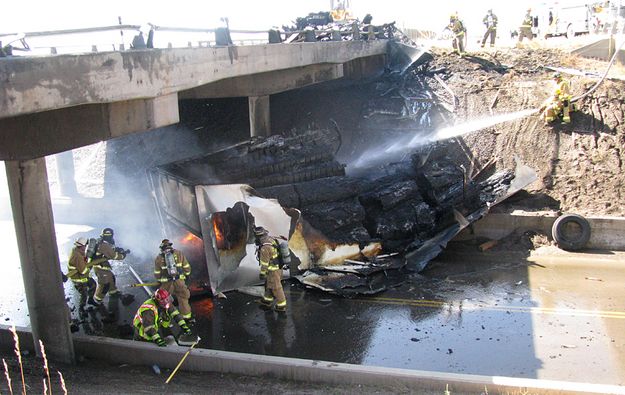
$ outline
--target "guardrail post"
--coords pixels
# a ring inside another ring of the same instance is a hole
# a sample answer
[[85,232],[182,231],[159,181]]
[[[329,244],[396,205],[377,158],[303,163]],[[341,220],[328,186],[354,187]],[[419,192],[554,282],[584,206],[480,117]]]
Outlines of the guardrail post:
[[305,30],[304,33],[304,42],[316,42],[316,38],[315,31],[313,30]]
[[361,37],[359,27],[357,22],[354,22],[352,25],[352,36],[353,40],[361,40]]

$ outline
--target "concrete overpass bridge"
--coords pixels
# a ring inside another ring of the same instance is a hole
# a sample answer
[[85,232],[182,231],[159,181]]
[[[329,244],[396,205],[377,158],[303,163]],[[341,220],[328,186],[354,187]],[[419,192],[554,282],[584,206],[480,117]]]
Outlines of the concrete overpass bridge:
[[268,135],[272,132],[269,113],[270,95],[336,79],[358,79],[381,73],[387,64],[388,40],[369,41],[307,42],[303,43],[173,49],[156,49],[38,57],[18,57],[0,58],[0,159],[5,161],[26,295],[36,350],[39,339],[45,343],[48,356],[57,361],[74,362],[74,350],[63,289],[46,168],[45,156],[66,151],[101,141],[171,125],[179,122],[178,101],[182,99],[233,97],[248,97],[250,130],[252,135]]

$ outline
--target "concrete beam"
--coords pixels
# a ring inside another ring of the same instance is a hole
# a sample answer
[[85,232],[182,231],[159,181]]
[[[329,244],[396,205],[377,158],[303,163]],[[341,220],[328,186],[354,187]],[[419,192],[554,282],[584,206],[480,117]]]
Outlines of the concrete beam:
[[41,339],[46,349],[46,353],[51,360],[74,364],[74,351],[69,324],[69,313],[65,298],[54,226],[45,161],[44,157],[31,160],[6,162],[6,171],[21,264],[21,268],[36,352],[41,355],[38,344]]
[[[614,37],[601,39],[591,44],[586,45],[580,48],[573,50],[572,53],[585,57],[605,60],[609,61],[616,51],[615,41]],[[625,63],[625,49],[620,49],[617,58],[618,62]]]
[[161,49],[40,57],[17,57],[0,59],[0,118],[16,116],[97,102],[108,103],[162,96],[208,84],[223,79],[321,64],[341,64],[357,58],[385,54],[387,50],[387,40],[353,41],[277,44],[231,47]]
[[222,98],[227,97],[239,97],[264,96],[278,93],[336,79],[343,77],[343,64],[317,64],[302,67],[243,76],[225,79],[180,93],[180,99]]
[[352,60],[344,64],[344,76],[346,79],[355,80],[377,77],[383,74],[387,63],[386,55],[375,55],[373,56],[363,57]]
[[270,114],[270,96],[261,96],[259,97],[248,97],[249,109],[250,135],[253,137],[256,136],[264,136],[266,137],[271,135]]
[[141,99],[105,104],[95,104],[79,106],[15,117],[0,119],[0,160],[20,160],[31,159],[61,152],[132,133],[154,129],[179,122],[178,102],[177,93],[149,99]]

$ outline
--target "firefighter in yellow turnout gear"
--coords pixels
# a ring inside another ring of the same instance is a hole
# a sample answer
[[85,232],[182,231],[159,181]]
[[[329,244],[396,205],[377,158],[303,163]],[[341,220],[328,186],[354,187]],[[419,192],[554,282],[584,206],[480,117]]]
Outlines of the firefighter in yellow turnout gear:
[[562,123],[566,124],[571,123],[570,112],[574,110],[573,105],[571,102],[572,97],[570,93],[570,85],[568,81],[562,78],[562,74],[558,72],[553,75],[553,80],[555,81],[556,85],[553,96],[546,100],[541,107],[545,123],[548,124],[555,121],[561,117]]
[[80,296],[79,305],[79,311],[84,310],[88,298],[91,302],[96,286],[94,279],[90,277],[92,263],[88,263],[86,255],[86,248],[88,241],[86,237],[79,237],[74,243],[74,247],[71,251],[67,266],[68,269],[67,276],[72,282]]
[[145,301],[139,308],[133,320],[134,332],[134,336],[135,340],[153,342],[162,347],[167,346],[164,338],[168,333],[163,332],[171,332],[172,321],[176,322],[183,334],[188,335],[192,333],[186,322],[179,312],[173,305],[173,299],[169,293],[162,289],[158,289],[155,293],[153,297]]
[[104,228],[100,237],[96,243],[96,249],[89,262],[93,267],[97,277],[98,282],[94,298],[96,303],[100,304],[106,295],[118,297],[120,295],[116,285],[116,279],[111,266],[109,260],[123,260],[131,252],[115,246],[114,235],[113,229],[109,228]]
[[518,41],[520,44],[524,38],[528,38],[528,40],[532,41],[533,37],[532,26],[533,28],[533,18],[531,14],[531,9],[528,9],[526,14],[519,28],[519,32]]
[[450,20],[448,27],[452,32],[454,36],[452,42],[452,46],[457,53],[461,56],[465,55],[465,50],[464,46],[465,40],[466,29],[464,25],[457,15],[453,14],[455,15],[451,15]]
[[260,301],[262,306],[269,308],[273,305],[275,298],[275,310],[281,312],[286,311],[287,303],[281,282],[282,274],[279,241],[273,237],[269,236],[268,231],[262,227],[255,227],[254,231],[257,250],[257,258],[261,267],[261,276],[266,269],[265,288],[263,297]]
[[189,303],[190,293],[185,281],[191,274],[191,267],[188,261],[181,251],[173,248],[173,244],[167,239],[163,239],[159,247],[161,252],[155,259],[155,263],[154,274],[156,279],[160,284],[160,288],[165,290],[169,293],[176,297],[182,317],[189,321],[192,320],[192,315],[191,308]]
[[494,47],[497,33],[497,28],[498,20],[497,16],[493,13],[492,9],[488,9],[486,16],[483,19],[483,23],[486,27],[486,31],[484,35],[481,43],[481,47],[483,48],[488,38],[490,38],[490,47]]

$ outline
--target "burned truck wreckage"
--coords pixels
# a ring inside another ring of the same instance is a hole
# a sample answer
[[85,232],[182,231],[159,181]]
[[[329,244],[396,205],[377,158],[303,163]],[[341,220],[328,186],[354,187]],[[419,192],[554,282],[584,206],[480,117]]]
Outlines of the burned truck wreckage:
[[259,283],[252,227],[262,225],[274,235],[288,239],[292,258],[289,273],[305,285],[342,295],[377,293],[401,282],[406,271],[420,272],[435,257],[453,237],[472,222],[482,217],[491,207],[534,180],[533,170],[519,164],[516,171],[499,172],[480,182],[468,182],[461,168],[446,160],[427,161],[420,165],[421,157],[416,153],[409,159],[372,170],[367,176],[346,176],[344,166],[333,160],[326,131],[318,130],[294,137],[275,136],[249,141],[212,154],[159,167],[149,173],[165,229],[179,239],[196,266],[204,265],[206,269],[194,270],[196,284],[209,283],[213,294]]
[[[402,283],[409,274],[422,271],[460,231],[487,213],[490,208],[535,180],[535,172],[517,161],[516,169],[503,170],[487,176],[481,173],[474,175],[448,153],[457,141],[429,139],[418,145],[400,144],[403,150],[389,149],[398,146],[397,141],[412,141],[416,131],[430,137],[439,126],[445,125],[451,104],[439,103],[413,67],[410,78],[397,76],[377,83],[377,97],[369,100],[360,113],[369,130],[386,127],[385,134],[350,136],[350,147],[344,147],[340,128],[315,128],[262,138],[258,137],[212,153],[155,167],[148,174],[164,231],[180,245],[193,265],[192,291],[210,290],[213,294],[260,284],[258,263],[256,259],[253,226],[263,226],[273,235],[288,240],[291,253],[289,275],[306,286],[344,296],[376,293]],[[377,157],[369,151],[374,141],[380,148],[385,136],[393,136],[393,145],[384,144],[387,159],[363,161],[363,156]],[[352,150],[351,155],[360,164],[353,168],[336,160],[339,149]]]

